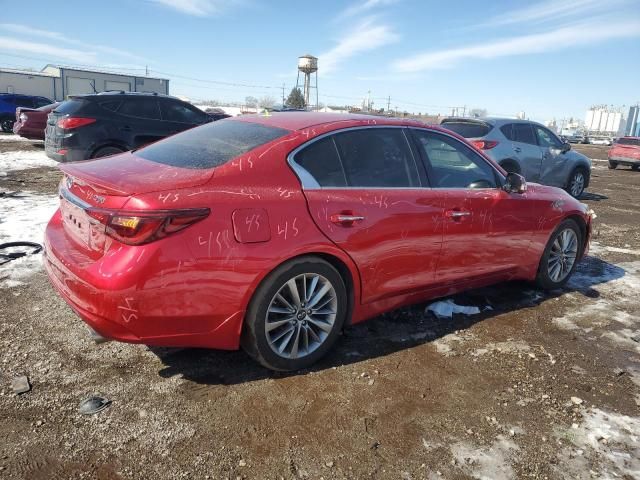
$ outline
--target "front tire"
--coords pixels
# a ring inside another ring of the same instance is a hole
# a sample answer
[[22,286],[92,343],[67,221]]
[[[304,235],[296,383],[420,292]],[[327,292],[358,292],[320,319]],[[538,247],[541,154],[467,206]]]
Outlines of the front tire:
[[1,130],[5,133],[12,133],[13,129],[13,124],[14,126],[15,121],[14,119],[10,119],[6,118],[8,119],[2,119],[0,122],[0,126]]
[[244,350],[254,359],[269,369],[283,371],[299,370],[310,366],[326,354],[334,344],[346,319],[348,298],[344,281],[336,269],[329,263],[319,258],[307,256],[299,258],[283,264],[266,277],[254,294],[247,311],[241,342]]
[[536,279],[536,283],[543,289],[550,290],[561,288],[568,281],[576,266],[578,257],[581,252],[582,246],[582,234],[578,226],[574,220],[567,219],[558,226],[551,236],[541,258]]
[[568,180],[566,190],[569,194],[575,198],[579,198],[584,191],[587,180],[587,174],[585,168],[579,167],[573,171]]
[[617,162],[612,162],[614,161],[609,160],[608,164],[608,168],[611,170],[613,170],[617,168],[618,164]]

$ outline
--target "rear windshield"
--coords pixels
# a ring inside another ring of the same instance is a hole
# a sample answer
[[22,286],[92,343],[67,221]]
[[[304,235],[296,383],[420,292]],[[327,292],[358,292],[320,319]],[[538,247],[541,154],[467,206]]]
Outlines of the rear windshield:
[[486,124],[473,122],[443,122],[441,126],[458,134],[465,138],[474,138],[483,137],[488,134],[492,127]]
[[624,145],[631,145],[640,146],[640,139],[636,138],[619,138],[616,143]]
[[218,166],[261,145],[288,134],[288,130],[266,126],[260,124],[233,120],[221,120],[188,130],[136,151],[135,155],[145,159],[164,164],[178,167],[196,169],[206,169]]
[[54,109],[55,113],[70,114],[76,113],[85,103],[85,100],[76,99],[72,99],[63,102]]

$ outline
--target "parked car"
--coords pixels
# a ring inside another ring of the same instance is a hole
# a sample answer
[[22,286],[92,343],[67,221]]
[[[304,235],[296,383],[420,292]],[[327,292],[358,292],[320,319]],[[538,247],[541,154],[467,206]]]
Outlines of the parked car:
[[558,188],[526,183],[521,175],[506,172],[456,134],[412,120],[377,118],[374,126],[369,116],[293,112],[237,117],[198,127],[137,150],[103,159],[61,165],[60,206],[45,229],[45,266],[53,286],[80,316],[101,337],[151,345],[236,349],[241,346],[256,360],[275,371],[306,368],[327,353],[343,328],[400,306],[506,280],[534,280],[543,288],[555,289],[563,286],[588,248],[592,220],[586,206]]
[[571,134],[570,134],[565,137],[566,139],[569,143],[582,144],[588,144],[590,143],[590,139],[586,133],[578,131],[575,132]]
[[461,118],[446,118],[441,121],[441,126],[457,133],[468,139],[474,145],[495,161],[507,171],[521,174],[529,181],[562,188],[576,198],[580,197],[589,184],[591,169],[591,160],[583,154],[571,150],[571,145],[563,141],[554,133],[542,125],[532,121],[494,118],[479,119]]
[[592,137],[589,139],[589,143],[593,145],[604,145],[611,146],[613,142],[611,138],[607,137]]
[[212,107],[204,109],[205,113],[209,115],[214,121],[221,120],[225,118],[229,118],[232,116],[228,114],[222,109],[217,107]]
[[634,170],[640,170],[640,137],[628,136],[617,138],[612,147],[608,152],[608,164],[610,169],[615,169],[619,165],[629,166]]
[[34,108],[39,108],[53,103],[53,101],[45,97],[28,95],[2,93],[0,96],[0,129],[6,133],[11,133],[16,119],[16,109],[19,107]]
[[61,103],[57,102],[36,109],[20,107],[16,109],[16,120],[13,126],[14,133],[23,137],[34,140],[44,140],[48,114]]
[[60,162],[83,160],[117,154],[149,144],[165,137],[214,120],[211,116],[190,104],[174,97],[156,94],[125,92],[105,92],[97,94],[75,96],[64,102],[49,114],[45,138],[45,152],[51,158]]

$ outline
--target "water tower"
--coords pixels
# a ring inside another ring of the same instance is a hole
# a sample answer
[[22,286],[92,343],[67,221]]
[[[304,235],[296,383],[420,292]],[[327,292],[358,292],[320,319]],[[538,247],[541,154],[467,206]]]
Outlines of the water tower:
[[[318,105],[317,75],[318,65],[318,58],[308,54],[299,57],[298,62],[298,75],[296,84],[296,88],[299,88],[300,82],[300,74],[304,74],[304,83],[303,94],[306,107],[310,106],[310,91],[313,87],[316,91],[316,109]],[[312,74],[315,81],[312,85]]]

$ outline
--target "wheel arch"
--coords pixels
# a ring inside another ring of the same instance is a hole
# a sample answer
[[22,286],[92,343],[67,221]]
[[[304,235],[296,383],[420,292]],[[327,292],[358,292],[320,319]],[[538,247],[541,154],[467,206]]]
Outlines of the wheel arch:
[[89,158],[94,158],[94,155],[101,149],[107,147],[112,147],[116,148],[121,149],[125,152],[131,149],[121,142],[115,141],[110,140],[99,144],[99,145],[92,147]]
[[588,237],[588,226],[584,218],[577,214],[570,214],[562,219],[562,221],[569,220],[573,220],[578,226],[580,230],[581,236],[581,248],[579,253],[578,258],[582,258],[585,251]]

